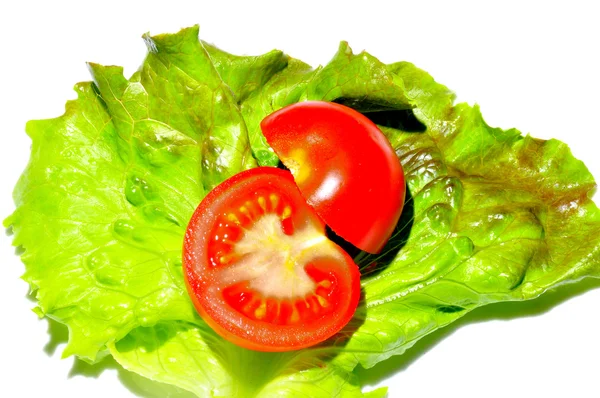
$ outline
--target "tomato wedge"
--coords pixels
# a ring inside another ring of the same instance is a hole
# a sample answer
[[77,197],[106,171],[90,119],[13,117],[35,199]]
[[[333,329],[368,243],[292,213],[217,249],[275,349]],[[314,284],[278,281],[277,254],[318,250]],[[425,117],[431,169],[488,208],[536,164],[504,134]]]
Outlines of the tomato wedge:
[[300,190],[308,202],[331,228],[343,238],[363,250],[374,253],[381,250],[391,235],[399,219],[404,204],[405,190],[404,174],[399,160],[389,142],[377,126],[366,117],[353,109],[339,104],[319,101],[306,101],[287,106],[266,117],[261,123],[261,129],[269,144],[282,161],[291,171]]
[[239,173],[218,186],[207,195],[193,215],[186,231],[183,252],[183,265],[187,288],[197,310],[205,321],[222,337],[240,346],[259,351],[285,351],[303,348],[319,343],[332,336],[348,323],[355,311],[360,297],[360,272],[349,255],[326,237],[324,224],[306,202],[288,171],[270,167],[260,167]]

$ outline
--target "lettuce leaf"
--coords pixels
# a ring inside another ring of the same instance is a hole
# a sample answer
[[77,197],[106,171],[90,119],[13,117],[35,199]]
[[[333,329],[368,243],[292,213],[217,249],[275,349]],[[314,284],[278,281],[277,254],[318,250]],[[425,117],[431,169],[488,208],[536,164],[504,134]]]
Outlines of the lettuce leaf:
[[[4,222],[14,230],[14,245],[24,247],[25,279],[36,292],[39,313],[69,326],[70,339],[63,355],[75,355],[93,363],[109,353],[125,368],[151,379],[180,387],[198,396],[283,397],[382,397],[386,389],[364,393],[353,370],[359,364],[366,368],[407,350],[420,338],[456,320],[477,307],[496,302],[533,299],[549,289],[587,277],[600,277],[600,211],[589,198],[596,184],[585,166],[573,157],[565,144],[555,140],[543,141],[486,125],[477,107],[454,103],[454,94],[423,71],[406,62],[385,65],[367,53],[354,54],[345,42],[329,64],[316,69],[277,50],[260,56],[234,56],[198,40],[198,26],[175,33],[144,38],[149,51],[142,67],[128,80],[119,67],[89,64],[94,82],[76,85],[77,99],[68,103],[65,115],[55,119],[29,122],[26,129],[33,142],[30,161],[13,194],[18,209]],[[239,348],[218,337],[196,314],[184,288],[180,252],[187,220],[206,192],[227,177],[252,166],[277,164],[277,159],[264,140],[258,125],[264,116],[288,104],[309,99],[334,101],[355,107],[381,126],[404,166],[408,190],[405,210],[392,238],[380,255],[357,253],[355,259],[362,268],[364,299],[351,323],[330,341],[309,349],[288,353],[258,353]]]
[[222,82],[192,28],[179,34],[146,38],[150,52],[142,68],[128,80],[123,77],[122,68],[89,64],[96,84],[83,83],[76,86],[78,99],[69,103],[65,115],[55,120],[30,122],[26,129],[33,141],[31,161],[14,191],[17,209],[8,221],[15,233],[14,243],[26,248],[22,259],[28,268],[24,278],[36,289],[40,312],[69,325],[71,336],[65,355],[76,354],[92,361],[108,342],[120,339],[135,327],[153,325],[162,320],[199,321],[182,282],[181,259],[182,237],[191,214],[206,192],[224,179],[256,163],[251,156],[244,122],[230,91]]

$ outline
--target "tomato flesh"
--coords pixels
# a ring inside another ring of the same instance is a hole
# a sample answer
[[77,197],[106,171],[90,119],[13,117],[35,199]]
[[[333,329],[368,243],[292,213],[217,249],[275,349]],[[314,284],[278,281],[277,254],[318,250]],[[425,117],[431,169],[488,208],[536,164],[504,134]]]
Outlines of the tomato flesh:
[[211,191],[196,210],[187,228],[183,253],[184,270],[187,287],[195,307],[206,322],[219,334],[230,341],[247,348],[262,351],[283,351],[304,348],[321,342],[338,332],[354,315],[360,296],[360,274],[358,268],[345,252],[326,237],[324,224],[311,207],[307,205],[289,172],[271,167],[261,167],[237,174]]
[[309,204],[336,233],[362,250],[375,253],[381,250],[391,235],[399,219],[404,204],[405,190],[404,174],[400,162],[393,149],[379,128],[366,117],[353,109],[339,104],[319,101],[305,101],[283,108],[266,117],[261,124],[262,132],[275,152],[292,173],[299,188]]

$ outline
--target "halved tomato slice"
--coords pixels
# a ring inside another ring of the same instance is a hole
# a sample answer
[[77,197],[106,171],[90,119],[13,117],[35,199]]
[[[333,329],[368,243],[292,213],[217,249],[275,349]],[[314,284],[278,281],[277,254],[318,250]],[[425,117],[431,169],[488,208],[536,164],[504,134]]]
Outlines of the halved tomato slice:
[[399,219],[404,204],[405,190],[404,174],[399,160],[389,142],[379,128],[365,116],[350,108],[339,104],[320,101],[306,101],[287,106],[266,117],[261,123],[261,129],[269,144],[282,161],[291,171],[300,190],[308,202],[331,228],[339,235],[359,248],[368,252],[378,253],[390,237]]
[[360,298],[360,272],[348,254],[327,238],[323,222],[306,203],[289,172],[271,167],[261,167],[242,172],[227,180],[209,193],[192,216],[186,233],[183,252],[184,271],[187,286],[194,305],[202,317],[219,335],[238,345],[259,351],[285,351],[303,348],[319,343],[335,334],[352,318]]

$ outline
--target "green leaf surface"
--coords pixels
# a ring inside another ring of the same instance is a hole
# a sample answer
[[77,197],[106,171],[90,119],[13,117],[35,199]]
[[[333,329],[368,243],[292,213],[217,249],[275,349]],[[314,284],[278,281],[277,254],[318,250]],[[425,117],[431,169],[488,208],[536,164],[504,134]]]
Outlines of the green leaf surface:
[[352,373],[319,359],[310,352],[265,353],[252,351],[236,346],[221,339],[207,325],[188,325],[180,322],[159,323],[153,327],[143,327],[133,330],[129,335],[112,345],[110,351],[117,361],[127,369],[154,380],[174,385],[192,392],[200,397],[316,397],[320,398],[337,397],[381,397],[385,395],[385,389],[363,395],[357,377]]
[[[13,194],[18,208],[4,223],[14,230],[14,245],[24,247],[25,278],[36,291],[39,313],[69,326],[70,339],[64,354],[94,361],[109,353],[126,369],[205,397],[384,397],[385,389],[364,393],[353,370],[359,364],[368,368],[411,347],[418,340],[481,306],[497,302],[534,299],[549,289],[587,277],[600,277],[600,211],[589,198],[596,184],[585,166],[560,141],[534,139],[517,131],[492,128],[485,123],[477,107],[454,103],[454,93],[408,62],[385,65],[367,53],[353,54],[345,42],[328,65],[314,68],[277,50],[260,56],[234,56],[199,40],[197,26],[173,34],[143,37],[150,51],[142,67],[128,80],[120,67],[89,64],[94,82],[76,85],[77,99],[68,103],[63,117],[29,123],[26,130],[33,140],[31,159]],[[292,103],[311,99],[335,101],[357,108],[381,126],[405,169],[408,192],[405,209],[391,241],[378,256],[360,253],[354,258],[362,268],[364,298],[352,322],[336,336],[317,347],[289,353],[259,353],[236,347],[216,335],[197,315],[185,289],[181,268],[181,246],[188,219],[207,191],[226,178],[256,164],[275,165],[279,161],[261,135],[260,121],[271,112]]]
[[566,145],[556,140],[545,141],[523,136],[515,129],[506,131],[488,126],[482,118],[478,108],[462,104],[452,107],[452,96],[445,87],[437,84],[424,72],[406,63],[391,68],[404,86],[419,118],[429,127],[425,133],[404,132],[382,127],[404,166],[410,197],[395,235],[380,255],[358,256],[357,261],[364,266],[362,284],[365,291],[366,318],[347,344],[341,357],[352,356],[365,367],[370,367],[392,355],[401,354],[421,337],[442,327],[480,306],[496,302],[533,299],[551,288],[589,276],[600,277],[600,212],[589,196],[596,185],[586,167],[573,157]]
[[68,325],[72,336],[64,355],[76,354],[92,361],[108,342],[120,339],[135,327],[153,325],[162,320],[199,321],[183,284],[181,265],[182,237],[189,218],[207,190],[225,178],[255,164],[250,154],[244,122],[229,90],[223,83],[197,39],[197,27],[176,34],[145,38],[150,51],[140,70],[127,81],[119,67],[89,64],[96,84],[82,83],[76,87],[78,99],[69,103],[63,116],[57,119],[29,122],[27,130],[33,141],[31,160],[15,190],[16,211],[8,221],[15,233],[14,244],[26,248],[22,259],[28,268],[24,278],[36,289],[41,312]]
[[[314,69],[302,62],[293,58],[283,58],[281,54],[275,51],[260,57],[236,57],[210,47],[211,56],[214,56],[219,73],[235,92],[236,88],[240,88],[241,109],[247,124],[253,152],[260,165],[277,165],[278,159],[268,145],[260,129],[260,121],[269,114],[285,106],[304,100],[319,100],[339,102],[365,112],[369,112],[393,109],[407,109],[411,107],[405,94],[394,82],[395,76],[384,64],[366,52],[354,55],[347,42],[342,42],[333,59],[325,66]],[[248,79],[252,91],[248,96],[248,89],[233,77]],[[261,68],[261,73],[256,71],[257,66]]]

